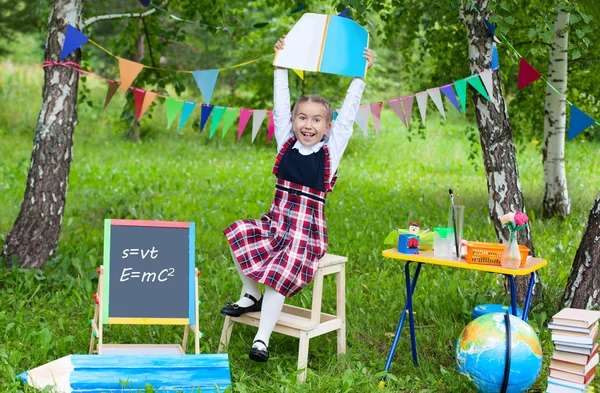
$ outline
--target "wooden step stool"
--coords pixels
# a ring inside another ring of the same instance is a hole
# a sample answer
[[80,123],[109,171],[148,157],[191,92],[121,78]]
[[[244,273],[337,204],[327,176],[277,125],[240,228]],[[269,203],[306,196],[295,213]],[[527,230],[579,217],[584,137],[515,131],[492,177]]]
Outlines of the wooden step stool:
[[[279,320],[274,329],[275,332],[299,338],[298,369],[305,370],[297,376],[299,381],[305,381],[308,356],[309,340],[317,336],[333,331],[337,331],[337,351],[338,355],[345,353],[346,348],[345,289],[345,264],[348,258],[331,254],[325,254],[319,261],[318,268],[313,279],[313,291],[312,306],[311,310],[284,304]],[[238,317],[226,316],[218,350],[219,354],[228,346],[234,322],[258,327],[260,320],[260,312],[251,312]],[[326,314],[321,311],[324,275],[335,274],[337,290],[336,301],[336,315]],[[241,296],[245,293],[242,287]]]

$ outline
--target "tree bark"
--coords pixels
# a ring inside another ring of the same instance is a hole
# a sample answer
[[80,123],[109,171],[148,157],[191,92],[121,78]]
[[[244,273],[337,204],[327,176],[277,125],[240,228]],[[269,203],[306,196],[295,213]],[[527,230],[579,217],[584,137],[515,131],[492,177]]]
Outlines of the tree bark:
[[[12,230],[7,236],[2,252],[2,257],[12,264],[14,257],[21,268],[44,268],[48,258],[52,256],[57,246],[64,214],[72,155],[73,135],[77,122],[77,113],[76,109],[79,75],[77,71],[61,66],[49,66],[44,69],[45,77],[42,95],[42,103],[33,141],[33,148],[24,196],[20,211]],[[59,62],[67,24],[78,27],[81,21],[82,0],[51,0],[52,11],[48,23],[48,35],[46,43],[45,58],[48,62]],[[79,63],[81,59],[81,51],[77,50],[62,61]]]
[[[523,196],[521,189],[512,131],[509,121],[505,101],[502,93],[500,80],[497,70],[493,74],[493,94],[490,94],[491,102],[472,88],[472,101],[475,108],[476,118],[478,126],[488,187],[490,218],[494,225],[498,241],[508,244],[509,232],[500,222],[500,217],[509,212],[525,211]],[[493,40],[482,18],[472,6],[470,1],[461,3],[460,18],[467,29],[468,45],[468,52],[471,74],[477,74],[491,67]],[[524,302],[527,293],[528,277],[519,276],[515,280],[517,288],[517,298],[520,303]],[[518,243],[529,247],[533,256],[534,250],[531,237],[530,227],[529,226],[517,232]],[[475,0],[474,3],[478,10],[488,19],[493,13],[487,10],[489,0]]]
[[[570,202],[567,185],[564,162],[565,129],[566,119],[566,101],[548,86],[546,92],[544,127],[543,162],[545,186],[545,193],[543,203],[543,214],[549,217],[555,215],[566,217],[570,212]],[[557,16],[554,23],[554,28],[548,73],[548,80],[564,97],[566,93],[567,83],[568,48],[568,25],[570,13],[565,11],[563,6],[559,5],[557,9]]]
[[582,309],[596,307],[600,306],[600,192],[599,192],[590,213],[586,229],[579,247],[576,253],[575,257],[565,291],[564,301],[565,307],[579,308]]

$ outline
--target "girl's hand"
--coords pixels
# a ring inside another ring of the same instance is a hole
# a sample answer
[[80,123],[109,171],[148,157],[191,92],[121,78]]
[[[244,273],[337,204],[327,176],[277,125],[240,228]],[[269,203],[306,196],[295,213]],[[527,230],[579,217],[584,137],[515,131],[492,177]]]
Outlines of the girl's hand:
[[278,40],[274,47],[275,51],[278,51],[284,49],[284,40],[286,36],[287,35],[284,35]]
[[373,66],[374,62],[374,55],[372,51],[368,48],[365,48],[364,52],[363,53],[363,57],[367,59],[367,68],[371,68]]

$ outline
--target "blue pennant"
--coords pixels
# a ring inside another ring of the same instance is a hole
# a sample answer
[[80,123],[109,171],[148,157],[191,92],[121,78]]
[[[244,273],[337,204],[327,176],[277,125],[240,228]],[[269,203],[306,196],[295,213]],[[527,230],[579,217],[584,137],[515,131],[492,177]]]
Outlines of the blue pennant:
[[213,105],[209,105],[203,104],[201,108],[201,122],[200,131],[202,132],[205,125],[211,113],[214,106]]
[[573,105],[571,110],[570,121],[568,132],[568,141],[571,140],[582,132],[587,128],[594,124],[595,120],[590,117],[574,105]]
[[71,53],[79,48],[87,42],[90,39],[78,30],[70,25],[67,25],[66,33],[64,42],[60,58],[60,62]]

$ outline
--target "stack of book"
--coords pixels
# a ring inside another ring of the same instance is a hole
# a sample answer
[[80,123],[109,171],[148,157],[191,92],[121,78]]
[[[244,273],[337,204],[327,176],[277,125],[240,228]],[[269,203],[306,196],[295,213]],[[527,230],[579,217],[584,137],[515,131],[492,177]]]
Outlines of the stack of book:
[[600,311],[585,310],[569,308],[565,308],[552,317],[552,321],[548,325],[552,332],[552,338],[554,345],[554,351],[550,362],[547,393],[574,393],[590,392],[594,389],[589,383],[594,379],[596,366],[599,361],[597,338],[598,338],[598,320],[600,316]]

